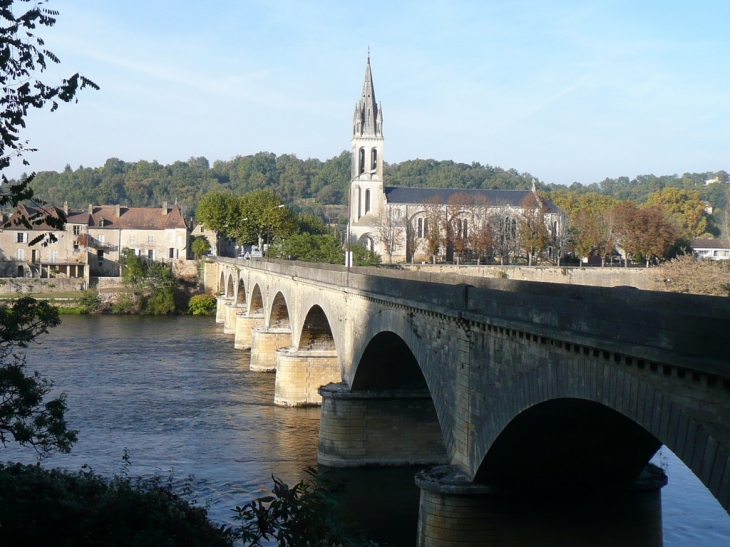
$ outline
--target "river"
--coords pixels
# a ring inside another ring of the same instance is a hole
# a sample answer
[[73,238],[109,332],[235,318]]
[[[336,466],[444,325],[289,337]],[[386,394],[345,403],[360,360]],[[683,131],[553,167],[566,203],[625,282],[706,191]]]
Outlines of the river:
[[[60,326],[41,338],[42,343],[28,349],[28,365],[54,381],[56,390],[67,392],[70,425],[79,431],[79,440],[69,455],[54,455],[44,465],[76,470],[84,464],[108,476],[120,470],[125,447],[129,451],[132,474],[174,473],[179,482],[192,475],[193,492],[200,503],[209,503],[211,519],[230,523],[234,507],[270,490],[272,473],[291,484],[302,478],[305,467],[316,465],[319,408],[287,409],[273,405],[274,375],[249,372],[248,354],[233,348],[233,336],[224,334],[211,317],[64,316]],[[642,527],[661,526],[665,547],[730,545],[730,517],[690,470],[669,451],[663,448],[654,459],[669,475],[669,484],[662,490],[661,511]],[[419,493],[412,480],[413,470],[394,469],[335,471],[334,477],[347,479],[345,506],[379,539],[402,545],[413,545]],[[32,452],[9,445],[2,456],[4,460],[35,461]],[[542,545],[560,544],[545,540]]]

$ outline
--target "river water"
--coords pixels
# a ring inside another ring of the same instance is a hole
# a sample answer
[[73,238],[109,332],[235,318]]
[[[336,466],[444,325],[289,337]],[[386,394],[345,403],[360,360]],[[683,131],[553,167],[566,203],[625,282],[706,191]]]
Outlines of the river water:
[[[192,474],[192,486],[199,503],[208,503],[213,520],[231,522],[233,507],[270,491],[272,473],[291,484],[302,478],[306,467],[316,465],[319,408],[287,409],[273,405],[274,375],[249,372],[248,354],[233,348],[233,336],[224,334],[212,318],[184,317],[64,316],[62,324],[28,350],[28,365],[54,381],[56,390],[67,392],[70,425],[79,431],[79,440],[71,454],[52,456],[44,465],[76,470],[84,464],[107,476],[121,470],[124,448],[130,453],[132,474],[174,473],[179,482]],[[669,475],[669,484],[662,490],[661,513],[649,515],[639,528],[663,530],[663,544],[668,547],[730,545],[730,517],[699,481],[671,452],[663,448],[654,460]],[[415,470],[389,469],[334,471],[333,477],[346,479],[345,506],[377,539],[405,546],[415,543],[418,492],[412,478]],[[537,527],[536,522],[555,521],[554,515],[537,517],[525,525],[524,509],[517,510],[514,540],[504,545],[533,545],[532,539],[518,540],[524,528]],[[597,545],[596,540],[582,540],[556,532],[554,541],[546,538],[553,532],[541,530],[539,545]],[[560,524],[577,529],[579,537],[590,538],[592,533],[586,530],[586,502],[563,513],[575,513],[581,525]],[[9,445],[1,456],[3,460],[34,461],[32,452]],[[620,519],[613,518],[599,526],[615,531]],[[626,545],[624,539],[600,545]],[[597,537],[608,535],[601,529]]]

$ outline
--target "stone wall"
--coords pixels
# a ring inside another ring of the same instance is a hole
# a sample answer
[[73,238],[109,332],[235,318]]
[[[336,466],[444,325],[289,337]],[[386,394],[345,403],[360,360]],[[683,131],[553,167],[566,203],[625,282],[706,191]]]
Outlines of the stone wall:
[[467,276],[509,279],[524,281],[532,281],[604,287],[629,286],[645,290],[651,290],[653,278],[656,270],[651,268],[589,267],[585,268],[571,267],[557,267],[497,266],[473,266],[413,264],[402,266],[405,270]]
[[22,294],[55,293],[79,291],[87,289],[84,278],[51,278],[47,279],[31,278],[6,278],[0,280],[0,294]]

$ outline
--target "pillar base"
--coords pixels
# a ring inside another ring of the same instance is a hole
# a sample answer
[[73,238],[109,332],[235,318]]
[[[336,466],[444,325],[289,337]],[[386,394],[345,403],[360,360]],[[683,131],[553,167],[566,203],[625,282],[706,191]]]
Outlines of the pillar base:
[[299,350],[293,347],[283,348],[276,351],[276,365],[275,404],[281,406],[321,406],[322,398],[318,391],[321,386],[329,383],[341,381],[340,368],[336,350]]
[[456,547],[464,545],[475,547],[499,546],[508,547],[530,545],[573,545],[603,547],[662,547],[661,503],[660,490],[668,482],[664,471],[649,463],[638,479],[620,487],[569,494],[564,492],[510,491],[504,487],[497,489],[484,485],[472,483],[466,473],[454,466],[440,466],[418,473],[415,480],[421,491],[417,538],[417,547]]
[[261,326],[256,326],[252,330],[250,370],[258,372],[276,372],[276,350],[291,346],[292,342],[291,328],[268,328]]
[[433,403],[428,391],[353,391],[344,383],[326,385],[319,389],[322,399],[318,457],[318,464],[336,467],[393,466],[417,465],[446,463],[448,459],[442,433]]
[[245,312],[245,308],[243,306],[239,307],[239,305],[235,304],[231,301],[232,302],[225,306],[224,311],[225,316],[224,321],[223,332],[226,334],[235,334],[237,318],[236,317],[238,313]]
[[222,296],[218,296],[216,303],[216,323],[224,323],[226,318],[226,308],[234,299]]
[[236,322],[234,342],[234,349],[250,349],[252,344],[252,329],[263,324],[264,320],[263,314],[258,314],[250,315],[244,312],[236,315]]

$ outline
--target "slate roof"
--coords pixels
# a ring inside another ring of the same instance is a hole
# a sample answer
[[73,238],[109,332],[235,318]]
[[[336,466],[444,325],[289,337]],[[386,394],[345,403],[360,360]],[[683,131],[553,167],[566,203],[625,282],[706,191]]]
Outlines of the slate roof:
[[[463,194],[474,198],[478,196],[486,199],[488,204],[496,206],[507,206],[520,207],[524,201],[532,192],[528,190],[494,190],[472,189],[452,189],[384,187],[387,202],[397,204],[423,204],[436,202],[440,204],[448,204],[450,199],[457,194]],[[545,200],[549,213],[556,213],[560,210],[549,200]]]
[[730,244],[727,243],[720,239],[696,239],[692,240],[690,244],[692,249],[730,249]]

